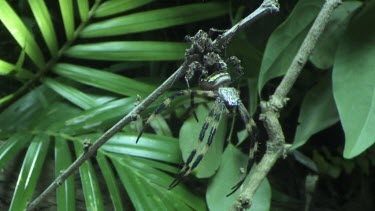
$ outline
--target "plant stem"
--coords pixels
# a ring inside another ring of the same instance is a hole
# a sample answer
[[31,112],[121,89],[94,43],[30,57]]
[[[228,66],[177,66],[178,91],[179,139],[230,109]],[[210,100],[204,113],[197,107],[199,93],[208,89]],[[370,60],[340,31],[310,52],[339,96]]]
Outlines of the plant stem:
[[261,102],[262,113],[260,117],[267,131],[269,138],[266,152],[262,159],[256,167],[248,183],[244,187],[232,208],[234,210],[245,210],[251,207],[254,194],[272,167],[281,156],[285,157],[289,145],[285,144],[285,138],[280,123],[278,119],[279,115],[279,111],[283,108],[286,103],[287,99],[286,97],[295,82],[303,67],[307,61],[319,38],[327,24],[335,8],[342,3],[340,0],[326,0],[326,1],[303,42],[299,50],[274,94],[270,98],[268,102]]
[[[171,87],[173,83],[185,75],[189,65],[186,60],[169,78],[165,80],[163,84],[156,89],[144,100],[130,112],[112,127],[107,131],[99,138],[79,157],[60,175],[52,182],[50,186],[46,189],[33,201],[28,205],[27,210],[31,210],[35,209],[38,204],[54,191],[73,173],[87,160],[92,156],[95,155],[97,150],[113,136],[121,130],[125,126],[136,119],[141,112],[154,102],[157,98]],[[220,42],[229,43],[232,37],[237,33],[239,29],[253,22],[259,18],[267,14],[278,11],[278,4],[276,0],[265,0],[259,8],[252,13],[230,29],[220,37]],[[217,40],[213,41],[216,42]]]

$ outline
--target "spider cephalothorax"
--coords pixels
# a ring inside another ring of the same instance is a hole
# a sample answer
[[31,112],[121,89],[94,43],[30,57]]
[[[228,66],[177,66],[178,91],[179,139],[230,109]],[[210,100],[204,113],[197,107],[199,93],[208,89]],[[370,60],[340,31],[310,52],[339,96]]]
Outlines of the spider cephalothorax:
[[[199,84],[202,90],[184,90],[176,92],[166,99],[155,111],[149,118],[145,124],[136,141],[138,141],[147,125],[154,119],[155,115],[159,114],[164,108],[168,106],[175,97],[180,96],[194,96],[198,95],[213,99],[215,99],[215,103],[213,107],[210,111],[203,125],[196,145],[189,156],[186,162],[169,187],[170,189],[176,186],[184,177],[188,175],[196,168],[203,158],[210,146],[216,133],[216,128],[223,112],[227,111],[228,112],[234,109],[238,110],[242,120],[243,121],[248,132],[252,138],[250,146],[249,160],[246,173],[241,181],[236,184],[232,189],[232,191],[229,195],[235,192],[242,184],[249,173],[254,160],[254,154],[257,147],[257,143],[254,137],[254,130],[255,124],[239,97],[238,91],[234,88],[229,86],[232,81],[228,71],[217,71],[207,77],[200,79]],[[198,152],[202,144],[207,130],[212,121],[212,126],[207,141],[202,149]]]
[[[185,61],[187,61],[188,66],[185,78],[188,88],[190,88],[189,81],[192,79],[196,72],[201,73],[200,78],[205,78],[214,73],[218,71],[227,71],[228,67],[227,63],[231,63],[236,71],[241,75],[242,73],[242,68],[240,64],[240,60],[233,56],[225,58],[224,54],[224,50],[226,46],[220,42],[214,42],[206,32],[199,30],[193,37],[187,36],[184,38],[191,44],[190,48],[186,50],[185,55]],[[211,31],[218,32],[218,30],[210,29],[210,33]]]

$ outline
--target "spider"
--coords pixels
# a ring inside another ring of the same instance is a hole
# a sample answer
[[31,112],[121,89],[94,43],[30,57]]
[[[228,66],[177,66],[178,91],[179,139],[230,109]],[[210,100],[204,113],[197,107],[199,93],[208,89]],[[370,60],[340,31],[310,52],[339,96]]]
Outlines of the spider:
[[[221,116],[224,111],[230,112],[236,109],[239,111],[240,116],[246,127],[246,129],[251,138],[249,157],[246,173],[240,181],[232,187],[232,191],[227,196],[231,195],[233,193],[242,185],[250,171],[254,161],[254,156],[257,149],[257,142],[255,138],[254,130],[256,126],[253,120],[240,99],[238,91],[234,88],[229,86],[232,82],[230,75],[227,71],[216,71],[207,77],[199,79],[199,85],[202,90],[182,90],[175,93],[168,97],[151,115],[146,122],[137,138],[136,142],[138,142],[145,129],[157,114],[161,113],[176,97],[183,96],[203,96],[208,98],[215,99],[214,105],[211,109],[201,129],[197,144],[188,157],[186,162],[176,176],[173,182],[170,184],[169,189],[173,188],[179,184],[183,178],[190,174],[199,164],[209,148],[215,135],[217,126]],[[212,126],[206,143],[199,153],[198,150],[202,144],[207,130],[212,121]]]

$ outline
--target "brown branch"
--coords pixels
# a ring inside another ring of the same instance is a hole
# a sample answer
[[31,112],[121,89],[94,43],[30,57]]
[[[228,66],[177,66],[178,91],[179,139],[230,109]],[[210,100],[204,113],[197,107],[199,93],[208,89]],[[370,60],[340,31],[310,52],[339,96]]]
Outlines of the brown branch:
[[[54,191],[72,174],[87,160],[92,156],[95,155],[97,150],[113,136],[121,130],[125,126],[137,118],[138,114],[140,113],[155,101],[159,96],[170,88],[173,84],[177,80],[184,76],[188,68],[188,61],[185,61],[166,81],[156,89],[144,100],[130,112],[111,128],[107,131],[99,138],[79,157],[60,175],[53,181],[49,187],[33,201],[28,205],[27,210],[31,210],[35,209],[38,204]],[[259,18],[267,14],[278,11],[278,6],[277,1],[271,0],[265,0],[261,6],[256,10],[237,24],[230,29],[220,37],[220,42],[224,42],[228,43],[231,39],[237,32],[241,28],[253,22]],[[217,41],[215,39],[214,43]]]
[[282,155],[284,158],[289,147],[285,142],[285,138],[278,118],[279,116],[279,111],[283,108],[286,103],[287,99],[286,97],[296,80],[318,40],[329,20],[331,15],[336,7],[341,4],[341,0],[326,0],[326,1],[301,46],[297,54],[292,62],[280,84],[277,88],[274,94],[270,98],[268,102],[261,102],[260,106],[262,111],[260,118],[262,120],[267,132],[269,139],[266,152],[262,159],[256,167],[249,181],[245,186],[233,206],[233,210],[246,210],[251,206],[254,194],[274,164]]

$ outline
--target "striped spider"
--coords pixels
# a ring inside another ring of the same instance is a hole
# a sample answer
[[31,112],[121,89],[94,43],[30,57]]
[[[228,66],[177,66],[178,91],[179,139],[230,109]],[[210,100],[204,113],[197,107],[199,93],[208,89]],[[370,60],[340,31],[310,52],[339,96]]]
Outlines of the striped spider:
[[[232,192],[226,196],[228,196],[235,192],[240,187],[247,177],[254,162],[254,155],[257,149],[257,143],[255,139],[254,130],[256,125],[240,99],[238,92],[235,88],[229,86],[232,82],[230,75],[227,71],[217,71],[207,77],[200,79],[199,84],[201,90],[182,90],[175,93],[168,97],[152,114],[148,119],[137,138],[136,143],[140,139],[145,129],[157,114],[161,113],[176,97],[183,96],[202,96],[216,100],[208,115],[201,129],[197,144],[188,157],[186,162],[175,177],[174,181],[170,184],[169,189],[171,189],[179,184],[183,178],[190,174],[199,164],[209,148],[215,135],[217,126],[221,116],[224,111],[230,112],[234,109],[237,109],[241,118],[244,123],[249,134],[252,140],[251,140],[249,156],[246,173],[242,179],[234,186],[232,188]],[[202,149],[198,153],[198,150],[202,144],[207,130],[212,121],[212,126],[207,141]]]

